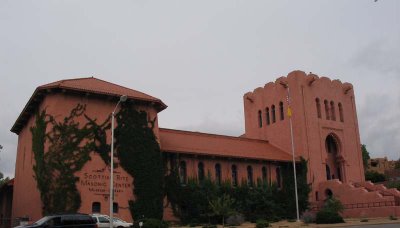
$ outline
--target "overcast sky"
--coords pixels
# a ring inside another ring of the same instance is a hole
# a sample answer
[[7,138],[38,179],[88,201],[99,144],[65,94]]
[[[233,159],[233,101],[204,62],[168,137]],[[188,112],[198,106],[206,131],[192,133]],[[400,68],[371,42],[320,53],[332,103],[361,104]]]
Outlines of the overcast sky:
[[400,152],[400,0],[311,1],[215,1],[166,1],[133,1],[37,1],[0,0],[0,76],[1,80],[0,99],[0,144],[4,147],[0,154],[0,171],[10,177],[14,176],[17,135],[10,132],[12,125],[37,86],[62,79],[92,76],[147,93],[163,100],[169,107],[159,114],[160,127],[190,130],[240,136],[244,131],[244,124],[242,95],[294,70],[300,70],[352,83],[355,89],[361,139],[373,157],[387,156],[391,159],[399,159]]

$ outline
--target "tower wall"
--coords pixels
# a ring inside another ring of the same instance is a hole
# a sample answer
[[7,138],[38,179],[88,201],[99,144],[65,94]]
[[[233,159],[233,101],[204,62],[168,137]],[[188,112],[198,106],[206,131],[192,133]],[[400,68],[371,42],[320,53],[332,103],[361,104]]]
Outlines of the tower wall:
[[[348,83],[343,83],[338,80],[331,80],[325,77],[321,77],[311,74],[307,75],[301,71],[293,71],[286,77],[279,77],[275,82],[271,82],[244,95],[245,129],[245,137],[268,140],[272,144],[291,154],[291,148],[290,127],[287,112],[287,89],[283,85],[287,84],[290,90],[295,153],[296,156],[302,156],[308,160],[309,168],[308,179],[313,185],[313,189],[321,182],[327,180],[327,165],[334,168],[329,177],[338,178],[345,182],[355,182],[364,181],[363,167],[359,132],[353,87]],[[326,141],[329,134],[334,138],[337,149],[337,154],[328,153]],[[279,102],[283,102],[284,119],[281,118]],[[272,105],[275,105],[275,124],[272,119]],[[327,108],[329,119],[327,119],[325,109],[325,100],[329,103]],[[320,116],[318,115],[317,98],[320,102]],[[267,122],[267,108],[269,108],[270,123]],[[261,110],[262,124],[261,126],[259,115]],[[333,112],[331,102],[333,102],[334,111]],[[338,171],[335,165],[341,169]]]
[[[12,215],[14,219],[20,217],[29,217],[31,221],[36,221],[42,217],[42,203],[37,185],[34,175],[33,167],[35,164],[34,154],[32,150],[32,134],[30,130],[35,124],[35,115],[32,115],[27,123],[18,135],[18,143],[15,173]],[[76,184],[77,188],[80,193],[82,202],[78,212],[87,213],[92,213],[92,202],[98,202],[102,205],[100,213],[105,214],[109,214],[109,187],[110,169],[101,158],[99,154],[91,152],[90,155],[91,159],[85,164],[81,170],[74,174],[80,179]],[[53,116],[58,122],[62,122],[78,104],[86,105],[86,109],[85,114],[92,119],[96,120],[97,124],[101,124],[110,116],[116,105],[116,101],[101,99],[94,96],[81,96],[64,93],[48,93],[38,107],[39,111],[46,110],[46,114]],[[129,209],[128,200],[133,199],[132,184],[132,177],[120,166],[114,168],[114,186],[115,198],[114,202],[118,203],[120,209],[116,216],[128,221],[132,221],[131,215]],[[150,106],[137,106],[137,110],[142,110],[147,112],[151,120],[155,119],[154,131],[157,138],[159,138],[159,133],[157,117],[157,111]],[[87,121],[83,115],[78,117],[74,120],[81,128]],[[111,140],[111,130],[107,130],[107,143],[110,144]],[[47,151],[49,144],[48,139],[45,145],[45,152]],[[52,127],[50,122],[47,126],[47,133]]]

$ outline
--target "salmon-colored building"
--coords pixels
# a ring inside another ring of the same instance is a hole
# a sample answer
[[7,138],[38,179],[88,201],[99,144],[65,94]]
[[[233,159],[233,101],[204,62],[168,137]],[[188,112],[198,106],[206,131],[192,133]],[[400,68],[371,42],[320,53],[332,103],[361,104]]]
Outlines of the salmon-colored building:
[[[292,161],[292,149],[289,119],[287,113],[289,101],[293,126],[294,150],[297,161],[301,156],[308,160],[308,181],[313,185],[310,199],[313,209],[320,207],[326,198],[332,195],[340,199],[345,206],[344,216],[377,216],[400,215],[400,191],[365,182],[362,162],[359,131],[353,86],[347,83],[294,70],[286,77],[282,77],[243,95],[245,123],[245,133],[238,137],[160,128],[156,118],[158,113],[168,107],[159,99],[131,89],[94,78],[82,78],[59,81],[38,87],[24,108],[11,130],[18,135],[18,144],[12,206],[12,218],[28,217],[32,220],[39,219],[42,215],[41,207],[42,203],[33,171],[35,161],[32,149],[32,134],[30,130],[34,124],[36,111],[46,109],[47,113],[58,119],[66,117],[77,104],[87,105],[85,114],[102,123],[109,117],[121,95],[127,95],[129,100],[133,101],[137,108],[147,112],[151,119],[155,119],[154,131],[165,158],[179,155],[181,181],[185,181],[189,177],[200,177],[208,172],[217,181],[230,180],[234,184],[245,179],[249,184],[258,178],[281,185],[280,166]],[[75,175],[79,177],[77,186],[82,198],[80,212],[109,214],[109,168],[98,154],[91,153],[91,160]],[[134,198],[131,188],[132,177],[119,166],[115,170],[115,215],[129,221],[132,220],[128,207],[128,199]],[[164,210],[164,219],[173,218],[171,210]],[[82,123],[86,121],[83,117],[79,117]],[[290,98],[288,101],[288,89],[290,89]]]

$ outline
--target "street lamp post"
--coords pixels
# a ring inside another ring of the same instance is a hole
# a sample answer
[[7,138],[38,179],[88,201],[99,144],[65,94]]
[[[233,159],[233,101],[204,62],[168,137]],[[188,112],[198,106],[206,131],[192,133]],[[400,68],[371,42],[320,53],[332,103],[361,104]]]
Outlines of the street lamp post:
[[110,163],[110,191],[109,195],[110,211],[110,228],[113,228],[113,206],[114,196],[113,181],[114,157],[114,122],[115,112],[121,102],[125,102],[127,100],[127,96],[126,95],[122,95],[119,100],[112,113],[111,120],[111,153],[110,158],[111,156]]

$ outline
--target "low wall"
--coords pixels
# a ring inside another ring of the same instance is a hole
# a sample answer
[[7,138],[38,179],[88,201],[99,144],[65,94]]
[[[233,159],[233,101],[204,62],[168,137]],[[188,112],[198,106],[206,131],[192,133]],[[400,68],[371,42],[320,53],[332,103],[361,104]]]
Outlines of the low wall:
[[353,218],[372,217],[388,217],[392,215],[393,216],[400,217],[400,206],[389,206],[387,207],[363,208],[345,209],[342,214],[343,217],[348,218]]

